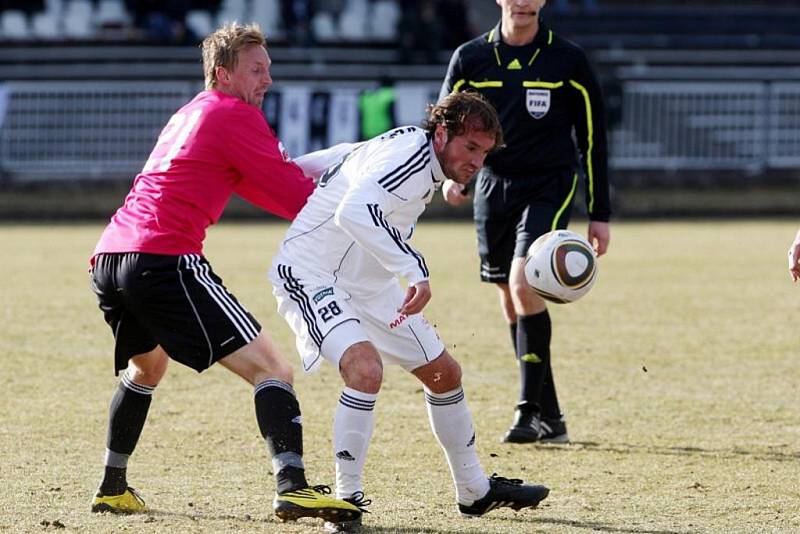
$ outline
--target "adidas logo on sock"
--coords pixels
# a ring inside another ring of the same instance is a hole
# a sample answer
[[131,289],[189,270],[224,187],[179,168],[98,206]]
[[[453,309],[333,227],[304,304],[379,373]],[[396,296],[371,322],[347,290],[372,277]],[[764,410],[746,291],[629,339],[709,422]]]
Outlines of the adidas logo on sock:
[[342,460],[349,461],[355,461],[355,459],[347,450],[343,450],[336,453],[336,457]]
[[474,432],[473,432],[472,436],[468,443],[467,442],[467,447],[470,447],[474,445],[475,443],[476,436]]

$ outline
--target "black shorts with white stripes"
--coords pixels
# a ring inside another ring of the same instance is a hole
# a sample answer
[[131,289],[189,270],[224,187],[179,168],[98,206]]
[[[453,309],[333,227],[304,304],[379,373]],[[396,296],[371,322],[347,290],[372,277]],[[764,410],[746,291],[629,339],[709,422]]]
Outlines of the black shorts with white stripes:
[[261,326],[224,286],[205,258],[194,254],[175,256],[138,253],[97,254],[91,273],[91,285],[99,300],[99,305],[115,337],[115,374],[126,367],[131,357],[148,352],[160,345],[171,358],[200,372],[253,340],[260,333]]
[[514,258],[525,257],[530,245],[540,236],[553,230],[566,228],[569,223],[577,180],[577,175],[574,170],[568,167],[544,170],[534,176],[513,178],[496,175],[485,167],[479,172],[474,195],[474,215],[478,238],[478,250],[481,261],[481,281],[493,283],[508,283],[511,264]]

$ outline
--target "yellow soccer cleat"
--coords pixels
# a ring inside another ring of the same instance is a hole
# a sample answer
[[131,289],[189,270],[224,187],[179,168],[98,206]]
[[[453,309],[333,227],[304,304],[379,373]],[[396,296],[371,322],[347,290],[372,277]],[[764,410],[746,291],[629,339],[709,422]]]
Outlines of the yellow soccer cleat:
[[148,511],[144,501],[139,495],[134,488],[128,487],[123,494],[114,496],[103,496],[98,492],[95,496],[92,502],[91,511],[95,513],[108,512],[118,514],[126,514],[143,513]]
[[273,502],[275,514],[283,521],[294,521],[301,517],[318,517],[328,522],[339,523],[347,521],[353,521],[361,517],[362,511],[350,502],[326,496],[332,492],[329,486],[321,486],[306,487],[297,490],[276,495]]

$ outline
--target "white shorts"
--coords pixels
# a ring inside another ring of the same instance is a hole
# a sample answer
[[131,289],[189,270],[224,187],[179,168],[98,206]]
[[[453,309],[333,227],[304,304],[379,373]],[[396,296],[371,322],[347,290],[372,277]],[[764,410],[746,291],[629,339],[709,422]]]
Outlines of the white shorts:
[[421,314],[407,316],[397,312],[405,297],[405,292],[395,283],[375,298],[365,299],[355,297],[339,287],[324,283],[318,278],[294,267],[278,264],[269,273],[279,312],[289,324],[296,336],[296,345],[306,372],[317,370],[323,357],[339,369],[339,361],[347,348],[358,342],[369,341],[376,347],[385,364],[396,364],[410,371],[431,362],[443,353],[444,347],[435,330]]

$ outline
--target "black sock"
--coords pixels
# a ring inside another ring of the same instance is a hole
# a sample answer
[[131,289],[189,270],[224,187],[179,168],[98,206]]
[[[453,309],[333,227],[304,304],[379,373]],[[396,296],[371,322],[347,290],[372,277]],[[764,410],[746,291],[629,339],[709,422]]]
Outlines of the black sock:
[[550,356],[551,323],[547,309],[543,312],[535,315],[523,316],[518,316],[517,325],[517,354],[519,359],[521,378],[520,404],[536,411],[541,411],[541,399],[544,380],[549,366]]
[[516,322],[514,323],[509,325],[512,343],[513,348],[515,357],[517,356],[517,324]]
[[111,401],[109,412],[109,423],[107,437],[106,467],[104,477],[99,490],[105,495],[118,495],[124,492],[127,486],[126,477],[127,458],[133,453],[145,423],[152,397],[153,387],[144,386],[134,383],[124,374]]
[[283,494],[298,489],[308,487],[308,482],[306,481],[304,469],[292,466],[288,466],[279,471],[276,475],[276,492],[279,494]]
[[257,420],[262,436],[265,440],[271,457],[277,481],[277,493],[283,493],[308,486],[304,473],[302,458],[303,451],[302,428],[299,405],[291,385],[279,380],[271,379],[258,384],[255,389],[255,407]]
[[125,492],[127,487],[126,474],[127,468],[118,468],[109,466],[105,466],[104,477],[99,489],[99,493],[104,496],[120,495]]
[[541,407],[541,414],[544,419],[554,420],[561,419],[562,415],[558,401],[552,371],[552,362],[548,362],[547,368],[543,383],[540,401]]

